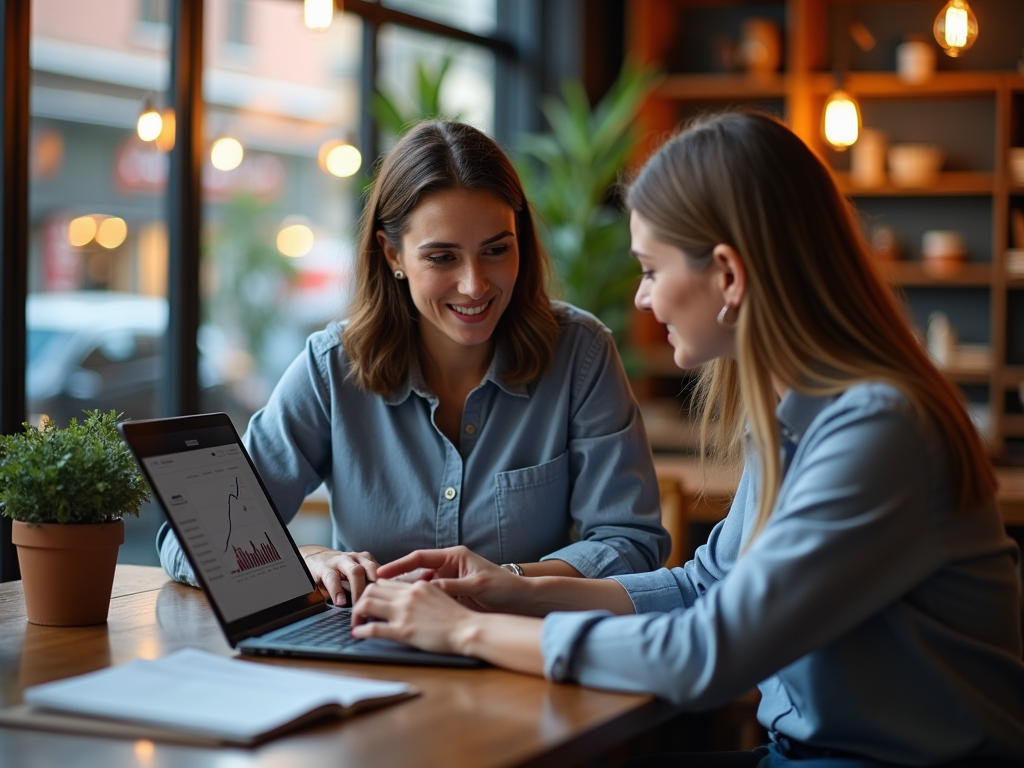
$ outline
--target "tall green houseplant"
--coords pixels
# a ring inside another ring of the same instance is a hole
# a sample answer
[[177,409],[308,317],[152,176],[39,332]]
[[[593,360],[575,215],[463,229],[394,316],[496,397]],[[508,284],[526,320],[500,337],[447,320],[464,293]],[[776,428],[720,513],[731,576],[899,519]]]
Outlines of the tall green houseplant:
[[629,319],[631,300],[638,274],[636,264],[628,257],[629,243],[628,220],[614,198],[614,186],[640,140],[634,123],[643,101],[661,78],[656,72],[627,62],[613,85],[596,106],[592,107],[580,82],[570,81],[563,86],[562,99],[547,97],[540,105],[552,131],[548,134],[525,134],[518,143],[521,156],[517,165],[530,200],[539,216],[540,237],[552,258],[567,301],[595,314],[611,329],[620,347]]

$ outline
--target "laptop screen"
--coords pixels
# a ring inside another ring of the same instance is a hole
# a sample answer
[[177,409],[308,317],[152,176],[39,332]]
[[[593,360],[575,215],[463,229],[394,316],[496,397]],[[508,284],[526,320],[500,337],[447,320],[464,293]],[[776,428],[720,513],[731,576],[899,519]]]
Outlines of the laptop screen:
[[316,588],[289,535],[255,473],[234,430],[226,416],[222,416],[223,426],[216,426],[216,415],[124,423],[121,430],[164,508],[196,574],[226,625],[288,605],[291,609],[298,598],[307,598]]

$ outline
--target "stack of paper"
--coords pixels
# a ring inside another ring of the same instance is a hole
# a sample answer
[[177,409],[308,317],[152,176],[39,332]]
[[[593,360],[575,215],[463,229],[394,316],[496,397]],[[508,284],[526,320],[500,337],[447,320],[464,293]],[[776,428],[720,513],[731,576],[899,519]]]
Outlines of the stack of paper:
[[310,721],[330,715],[343,716],[358,710],[415,695],[417,689],[405,683],[351,678],[226,658],[188,648],[152,662],[142,660],[76,677],[28,688],[24,693],[25,705],[0,711],[0,725],[9,725],[199,743],[253,744]]

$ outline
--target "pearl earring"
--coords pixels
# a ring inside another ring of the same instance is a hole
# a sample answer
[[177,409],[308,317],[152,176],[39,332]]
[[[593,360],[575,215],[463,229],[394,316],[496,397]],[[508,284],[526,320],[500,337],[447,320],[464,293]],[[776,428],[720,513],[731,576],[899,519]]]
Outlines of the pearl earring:
[[394,277],[399,280],[401,280],[405,278],[405,273],[401,269],[398,269],[394,270]]

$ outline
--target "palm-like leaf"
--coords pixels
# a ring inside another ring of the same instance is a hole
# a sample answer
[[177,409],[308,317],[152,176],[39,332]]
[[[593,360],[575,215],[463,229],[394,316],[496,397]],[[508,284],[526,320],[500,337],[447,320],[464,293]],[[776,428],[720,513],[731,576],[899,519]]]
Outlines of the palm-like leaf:
[[657,83],[660,75],[627,62],[615,83],[598,105],[592,108],[580,83],[570,81],[563,86],[562,99],[545,98],[540,106],[551,128],[551,134],[525,134],[518,143],[521,158],[518,164],[527,194],[540,219],[539,234],[552,255],[565,299],[600,316],[621,343],[629,315],[630,297],[636,282],[636,264],[627,257],[629,242],[628,224],[623,213],[608,203],[609,194],[638,143],[634,122],[642,102]]

